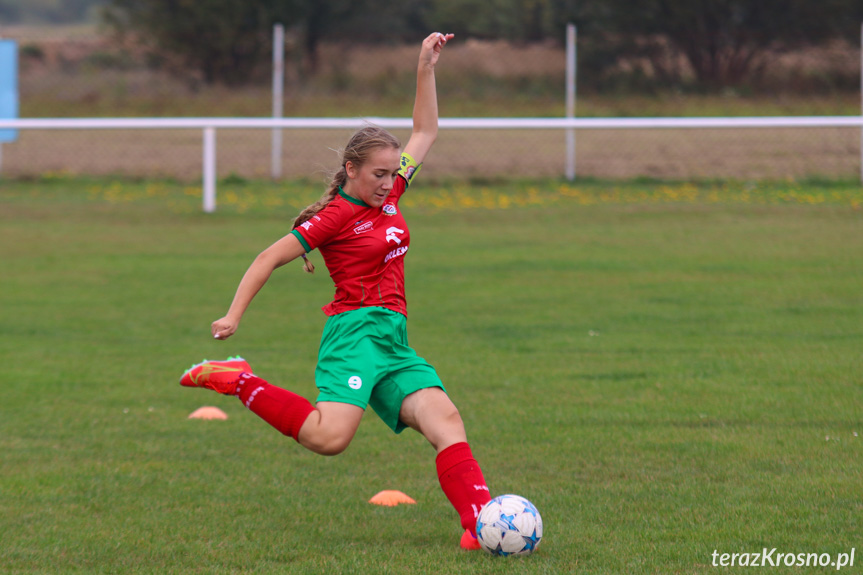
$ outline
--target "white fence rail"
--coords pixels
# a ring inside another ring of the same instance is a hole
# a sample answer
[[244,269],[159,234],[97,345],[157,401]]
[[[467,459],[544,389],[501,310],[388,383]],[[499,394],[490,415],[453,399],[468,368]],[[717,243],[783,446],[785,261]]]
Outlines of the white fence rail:
[[[409,118],[231,118],[213,117],[209,118],[49,118],[6,120],[0,118],[0,129],[31,130],[197,129],[203,132],[203,210],[212,213],[216,208],[216,129],[355,129],[370,123],[389,129],[410,129],[413,121]],[[439,122],[440,129],[506,130],[519,129],[561,130],[598,129],[664,129],[771,128],[810,128],[863,127],[863,116],[797,116],[793,117],[704,117],[682,118],[442,118]],[[566,175],[575,175],[575,149],[568,146],[565,153]],[[863,130],[861,130],[861,156],[863,156]],[[863,157],[861,157],[861,179],[863,179]]]

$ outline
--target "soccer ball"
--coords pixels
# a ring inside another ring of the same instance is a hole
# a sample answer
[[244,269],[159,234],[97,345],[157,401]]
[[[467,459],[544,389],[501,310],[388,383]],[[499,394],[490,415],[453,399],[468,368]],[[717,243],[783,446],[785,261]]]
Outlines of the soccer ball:
[[535,551],[541,541],[543,530],[542,519],[536,507],[529,500],[517,495],[508,494],[495,497],[483,507],[478,516],[476,530],[479,543],[484,550],[494,555],[506,556],[513,555],[528,555]]

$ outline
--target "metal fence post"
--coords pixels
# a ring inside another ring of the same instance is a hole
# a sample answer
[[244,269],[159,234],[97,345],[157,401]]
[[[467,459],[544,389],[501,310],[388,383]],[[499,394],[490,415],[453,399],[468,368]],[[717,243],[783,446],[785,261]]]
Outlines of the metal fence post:
[[[570,22],[567,26],[566,53],[566,118],[574,118],[575,114],[576,80],[576,45],[577,35],[576,26]],[[576,137],[574,128],[566,128],[566,166],[565,175],[567,179],[571,181],[575,179],[576,173]]]
[[215,128],[211,127],[205,127],[203,133],[203,209],[205,213],[213,213],[216,208],[216,143]]
[[[272,115],[274,119],[280,119],[283,115],[284,71],[284,25],[275,23],[273,34],[273,58]],[[282,151],[282,130],[275,127],[272,131],[271,160],[271,175],[274,180],[282,176],[282,165],[281,161]]]

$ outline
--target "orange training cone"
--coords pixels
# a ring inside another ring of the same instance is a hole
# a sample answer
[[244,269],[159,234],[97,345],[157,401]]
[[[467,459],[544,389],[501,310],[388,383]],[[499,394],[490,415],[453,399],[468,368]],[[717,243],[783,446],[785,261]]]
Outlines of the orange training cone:
[[369,503],[379,505],[392,507],[401,504],[416,504],[416,501],[404,493],[396,490],[385,490],[378,493],[369,500]]
[[187,417],[190,419],[219,420],[225,420],[229,418],[226,413],[220,409],[216,407],[205,406],[196,410]]

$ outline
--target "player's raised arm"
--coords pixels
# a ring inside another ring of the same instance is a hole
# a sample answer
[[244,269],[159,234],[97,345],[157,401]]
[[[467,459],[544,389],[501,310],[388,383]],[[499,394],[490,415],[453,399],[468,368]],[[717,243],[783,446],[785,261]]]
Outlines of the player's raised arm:
[[435,68],[443,48],[454,36],[453,34],[432,33],[423,41],[418,64],[416,98],[413,113],[413,131],[404,151],[412,157],[418,163],[422,163],[428,152],[436,139],[438,130],[438,109],[435,78]]

